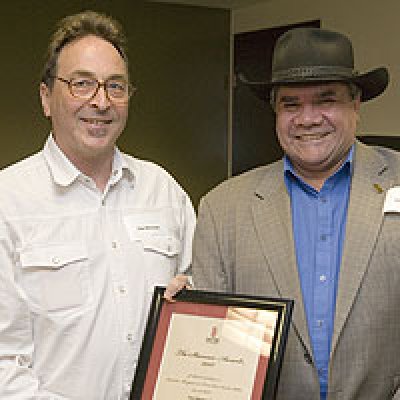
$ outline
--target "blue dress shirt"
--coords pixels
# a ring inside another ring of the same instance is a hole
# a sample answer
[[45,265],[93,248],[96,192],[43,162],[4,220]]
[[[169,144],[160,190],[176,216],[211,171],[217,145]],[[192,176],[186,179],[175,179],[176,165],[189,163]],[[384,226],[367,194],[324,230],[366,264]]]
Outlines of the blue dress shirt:
[[336,296],[345,232],[351,177],[351,172],[353,152],[352,146],[346,161],[338,171],[326,180],[322,188],[318,191],[303,181],[296,173],[289,159],[285,157],[284,162],[284,171],[285,181],[291,202],[292,222],[298,269],[309,332],[320,383],[321,400],[325,400],[327,396],[328,384],[328,371],[336,302]]

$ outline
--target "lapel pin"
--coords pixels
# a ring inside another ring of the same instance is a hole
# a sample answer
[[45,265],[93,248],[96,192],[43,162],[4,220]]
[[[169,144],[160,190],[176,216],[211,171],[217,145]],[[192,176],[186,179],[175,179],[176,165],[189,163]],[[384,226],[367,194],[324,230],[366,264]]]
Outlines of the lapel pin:
[[376,183],[374,183],[373,186],[377,192],[378,193],[380,194],[384,192],[383,188],[378,184]]

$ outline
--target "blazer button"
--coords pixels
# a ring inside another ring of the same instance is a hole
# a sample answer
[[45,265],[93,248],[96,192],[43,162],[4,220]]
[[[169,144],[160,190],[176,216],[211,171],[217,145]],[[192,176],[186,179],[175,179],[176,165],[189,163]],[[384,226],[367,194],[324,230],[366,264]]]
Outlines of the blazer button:
[[305,354],[304,352],[304,357],[307,363],[311,365],[313,364],[313,362],[311,356],[307,351]]

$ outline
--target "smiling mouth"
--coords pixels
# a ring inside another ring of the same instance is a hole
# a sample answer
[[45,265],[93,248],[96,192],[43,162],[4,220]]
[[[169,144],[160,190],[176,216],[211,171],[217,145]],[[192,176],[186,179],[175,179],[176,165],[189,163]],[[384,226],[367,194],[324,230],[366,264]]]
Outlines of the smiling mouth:
[[314,141],[319,140],[329,135],[332,132],[323,132],[319,133],[312,133],[295,135],[295,137],[297,140],[304,141]]
[[87,123],[94,125],[101,126],[110,124],[113,121],[111,120],[106,119],[90,118],[83,118],[82,116],[81,120]]

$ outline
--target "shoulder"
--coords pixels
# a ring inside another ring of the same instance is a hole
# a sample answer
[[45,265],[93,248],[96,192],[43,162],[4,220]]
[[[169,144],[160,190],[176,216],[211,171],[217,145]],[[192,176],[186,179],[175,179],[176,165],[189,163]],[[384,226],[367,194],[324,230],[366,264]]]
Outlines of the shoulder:
[[243,202],[247,198],[251,198],[261,185],[266,185],[269,181],[274,182],[282,176],[283,172],[283,164],[282,160],[280,160],[271,164],[255,168],[227,180],[221,183],[209,192],[203,197],[202,201],[217,204],[228,206]]
[[0,185],[6,185],[12,183],[17,186],[20,182],[25,185],[29,183],[29,179],[33,178],[39,174],[43,173],[43,169],[47,169],[44,159],[41,151],[19,161],[6,167],[0,171]]
[[386,172],[390,174],[400,174],[400,152],[389,148],[378,146],[367,145],[357,141],[355,149],[355,163],[362,167],[357,170],[367,170],[372,169],[376,170],[381,173]]
[[0,171],[0,211],[3,216],[11,216],[20,215],[29,210],[34,210],[36,206],[37,202],[47,198],[47,194],[51,191],[51,175],[43,156],[41,152],[39,152],[18,162],[7,167]]
[[131,171],[136,175],[135,178],[152,179],[158,179],[175,185],[179,185],[175,179],[165,168],[154,162],[137,158],[125,153],[122,153],[123,158]]
[[392,165],[399,165],[400,163],[400,152],[389,148],[382,147],[376,146],[378,147],[373,147],[373,151],[381,157],[388,163]]
[[163,167],[151,161],[139,159],[125,153],[121,153],[127,166],[134,176],[135,181],[135,185],[143,190],[154,190],[158,192],[161,191],[166,190],[174,192],[179,195],[188,197],[188,195],[174,177]]

